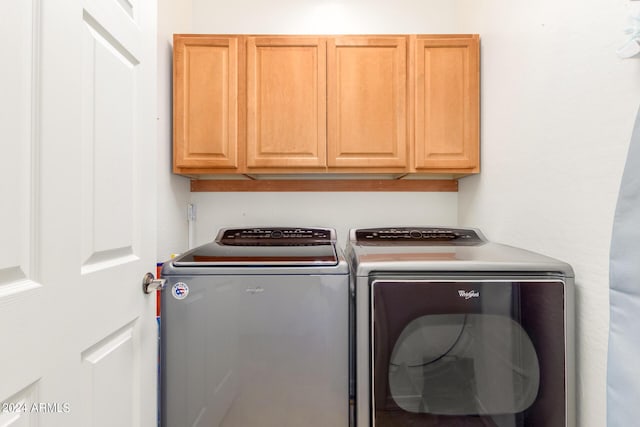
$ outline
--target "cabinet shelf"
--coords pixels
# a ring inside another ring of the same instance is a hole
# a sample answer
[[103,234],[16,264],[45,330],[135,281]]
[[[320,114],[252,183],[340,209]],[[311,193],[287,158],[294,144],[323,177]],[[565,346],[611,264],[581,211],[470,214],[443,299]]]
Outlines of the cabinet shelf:
[[454,179],[328,179],[303,179],[299,180],[287,179],[261,179],[257,180],[251,179],[207,180],[191,179],[191,192],[373,192],[377,191],[382,192],[458,192],[458,181]]

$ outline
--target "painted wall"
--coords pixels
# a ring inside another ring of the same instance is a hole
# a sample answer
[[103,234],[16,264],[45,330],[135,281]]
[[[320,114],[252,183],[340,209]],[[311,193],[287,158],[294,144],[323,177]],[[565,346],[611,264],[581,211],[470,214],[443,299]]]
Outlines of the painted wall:
[[275,0],[268,2],[256,0],[238,0],[231,2],[222,2],[214,0],[193,0],[193,31],[199,33],[307,34],[402,33],[443,33],[452,32],[456,21],[453,2],[445,0],[307,0]]
[[606,425],[606,364],[609,310],[608,301],[608,259],[614,209],[633,122],[640,100],[640,59],[620,60],[614,51],[627,40],[623,32],[633,5],[625,0],[556,1],[516,2],[505,0],[460,0],[457,5],[464,14],[460,30],[481,34],[482,146],[482,174],[461,180],[459,196],[459,223],[481,227],[490,239],[528,248],[569,262],[575,268],[577,284],[578,426],[583,427],[601,427]]
[[[197,220],[195,224],[195,244],[211,240],[219,227],[233,225],[315,225],[337,228],[339,240],[346,242],[348,228],[371,226],[415,224],[454,224],[457,220],[457,193],[397,193],[393,194],[375,193],[245,193],[229,194],[202,193],[193,195],[192,199],[197,206]],[[269,2],[246,0],[222,3],[212,0],[193,0],[193,32],[200,33],[308,34],[391,33],[453,33],[455,26],[455,11],[450,0],[400,0],[393,2],[378,0],[340,0],[336,1],[318,0],[276,0]]]
[[[231,225],[304,224],[334,226],[344,242],[347,228],[383,224],[461,223],[480,227],[490,239],[538,251],[570,262],[577,272],[578,356],[578,426],[597,427],[605,426],[606,403],[605,390],[608,323],[608,259],[612,219],[633,120],[640,98],[640,59],[618,60],[614,50],[624,43],[627,15],[639,7],[625,0],[552,1],[462,0],[403,0],[392,2],[381,0],[300,1],[276,0],[267,3],[251,0],[221,3],[213,0],[192,0],[193,18],[191,27],[170,28],[172,32],[232,33],[480,33],[482,46],[481,103],[482,174],[461,180],[460,194],[302,193],[193,194],[190,199],[198,205],[196,244],[210,240],[219,227]],[[173,177],[179,191],[163,204],[175,213],[163,223],[171,228],[183,223],[185,231],[183,183]],[[184,240],[184,233],[164,241]],[[166,231],[161,229],[159,239],[161,246]]]
[[389,225],[427,225],[431,224],[454,225],[457,217],[457,193],[386,193],[382,192],[352,193],[320,193],[193,193],[192,200],[198,206],[196,226],[196,245],[212,240],[220,227],[244,225],[255,226],[283,225],[290,226],[318,226],[335,228],[342,248],[346,242],[349,228]]
[[187,247],[188,240],[186,214],[186,207],[189,202],[189,179],[171,174],[172,156],[172,41],[173,33],[186,32],[191,32],[191,3],[178,0],[158,0],[158,162],[157,183],[158,193],[157,204],[158,226],[157,249],[157,260],[162,261],[170,258],[170,254],[184,251]]

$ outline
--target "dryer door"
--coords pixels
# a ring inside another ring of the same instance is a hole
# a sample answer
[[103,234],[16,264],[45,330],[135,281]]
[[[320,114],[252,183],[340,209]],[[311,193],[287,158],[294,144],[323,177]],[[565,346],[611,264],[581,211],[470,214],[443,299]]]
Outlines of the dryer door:
[[372,323],[372,418],[375,426],[413,425],[434,426],[561,427],[565,425],[564,288],[560,281],[462,280],[395,280],[377,279],[371,285],[373,309]]

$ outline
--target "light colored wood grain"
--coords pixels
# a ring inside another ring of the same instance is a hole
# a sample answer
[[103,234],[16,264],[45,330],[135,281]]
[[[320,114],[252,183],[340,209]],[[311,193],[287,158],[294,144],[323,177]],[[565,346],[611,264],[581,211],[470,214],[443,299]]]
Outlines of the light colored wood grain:
[[238,81],[239,41],[237,36],[224,37],[220,36],[203,37],[175,36],[174,41],[174,166],[178,173],[184,168],[221,168],[233,170],[239,168],[238,153]]
[[286,168],[298,168],[311,167],[324,168],[326,164],[326,42],[324,38],[306,37],[249,37],[247,41],[247,105],[248,109],[247,136],[247,169],[259,167]]
[[479,36],[453,35],[258,36],[236,35],[174,35],[174,172],[190,176],[225,174],[306,174],[311,173],[368,174],[427,173],[446,177],[479,173]]
[[353,191],[368,192],[372,191],[403,192],[458,192],[458,184],[457,180],[358,180],[354,179],[344,180],[248,180],[191,180],[191,192],[263,192],[267,191],[274,192],[349,192]]
[[373,170],[377,168],[394,168],[397,172],[408,169],[407,154],[408,146],[407,111],[407,36],[352,36],[328,38],[328,164],[330,168],[358,167]]
[[418,36],[416,41],[415,64],[415,169],[420,170],[435,170],[442,169],[467,170],[475,172],[479,171],[479,41],[478,36],[453,38],[434,38]]

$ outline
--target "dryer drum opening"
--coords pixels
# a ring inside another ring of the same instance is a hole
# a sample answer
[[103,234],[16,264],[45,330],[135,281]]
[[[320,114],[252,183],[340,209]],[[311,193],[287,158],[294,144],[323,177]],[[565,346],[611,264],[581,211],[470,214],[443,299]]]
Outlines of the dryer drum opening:
[[389,380],[390,393],[394,403],[406,411],[414,413],[429,413],[443,415],[466,415],[511,414],[524,411],[533,404],[538,392],[540,378],[538,361],[533,344],[521,326],[508,317],[485,314],[439,314],[418,317],[408,324],[396,342],[389,363]]

